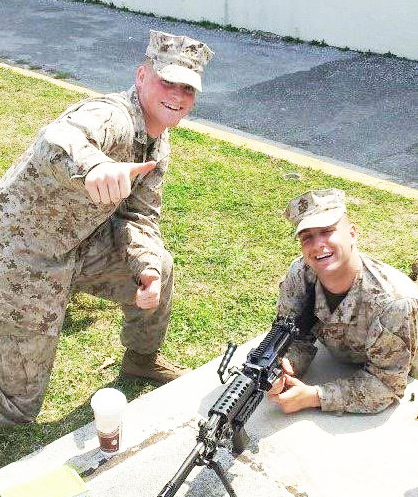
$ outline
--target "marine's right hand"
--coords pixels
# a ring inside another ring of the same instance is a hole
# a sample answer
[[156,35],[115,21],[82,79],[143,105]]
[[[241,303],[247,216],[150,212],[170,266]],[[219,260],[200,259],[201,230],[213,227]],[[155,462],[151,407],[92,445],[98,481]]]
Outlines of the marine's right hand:
[[140,275],[141,284],[136,293],[136,304],[138,308],[143,309],[156,309],[158,306],[160,301],[161,285],[161,278],[158,272],[152,269],[144,269]]
[[154,160],[143,163],[103,162],[91,169],[85,178],[85,187],[94,204],[104,203],[102,204],[116,204],[129,196],[131,192],[131,181],[139,174],[145,174],[155,168],[157,164]]
[[293,368],[288,358],[284,357],[281,362],[281,365],[283,373],[273,384],[271,389],[267,393],[268,398],[272,398],[280,393],[284,390],[286,383],[285,375],[293,376],[294,372]]

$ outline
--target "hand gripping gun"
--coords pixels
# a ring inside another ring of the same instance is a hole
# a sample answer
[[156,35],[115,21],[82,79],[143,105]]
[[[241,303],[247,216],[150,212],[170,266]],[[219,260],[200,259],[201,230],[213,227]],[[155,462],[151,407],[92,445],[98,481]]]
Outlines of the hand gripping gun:
[[289,318],[277,317],[274,322],[271,329],[256,349],[251,350],[248,354],[245,362],[241,368],[231,367],[228,371],[229,375],[225,380],[223,376],[237,346],[230,343],[217,372],[223,385],[231,378],[233,378],[208,413],[208,421],[199,421],[199,432],[196,445],[173,478],[169,481],[157,497],[173,497],[195,466],[205,466],[215,471],[222,482],[230,497],[237,497],[221,466],[214,458],[219,447],[229,446],[232,441],[233,452],[236,456],[242,453],[248,443],[249,439],[245,431],[244,426],[261,401],[265,392],[269,390],[275,380],[281,376],[282,372],[280,364],[282,358],[286,353],[290,345],[299,332],[294,320]]

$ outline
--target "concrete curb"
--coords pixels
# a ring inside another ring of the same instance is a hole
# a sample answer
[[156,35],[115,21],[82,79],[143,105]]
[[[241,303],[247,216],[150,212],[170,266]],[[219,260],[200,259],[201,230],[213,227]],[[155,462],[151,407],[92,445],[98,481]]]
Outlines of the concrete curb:
[[90,96],[99,96],[99,93],[87,88],[80,85],[76,85],[62,80],[56,79],[47,75],[37,72],[19,67],[11,65],[4,63],[0,63],[0,68],[7,69],[27,77],[32,77],[38,79],[43,80],[55,85],[69,90],[87,94]]
[[[234,145],[247,148],[251,150],[263,153],[272,157],[288,161],[299,166],[309,168],[323,172],[330,175],[359,183],[406,197],[411,199],[418,200],[418,190],[356,170],[352,169],[353,165],[345,165],[340,161],[322,157],[282,144],[275,144],[245,136],[232,130],[228,131],[200,122],[184,119],[179,123],[180,127],[208,135],[214,138],[226,141]],[[97,96],[101,94],[82,86],[55,79],[47,75],[0,62],[0,68],[8,69],[25,76],[43,80],[69,90],[87,94],[91,96]]]

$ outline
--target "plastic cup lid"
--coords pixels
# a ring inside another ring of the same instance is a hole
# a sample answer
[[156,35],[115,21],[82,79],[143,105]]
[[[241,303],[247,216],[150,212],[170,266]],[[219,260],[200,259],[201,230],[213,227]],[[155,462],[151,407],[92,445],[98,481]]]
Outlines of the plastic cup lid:
[[115,414],[122,410],[126,406],[127,402],[126,398],[124,394],[118,390],[113,388],[104,388],[99,390],[95,393],[91,399],[91,406],[93,410],[99,412],[104,415],[110,415]]

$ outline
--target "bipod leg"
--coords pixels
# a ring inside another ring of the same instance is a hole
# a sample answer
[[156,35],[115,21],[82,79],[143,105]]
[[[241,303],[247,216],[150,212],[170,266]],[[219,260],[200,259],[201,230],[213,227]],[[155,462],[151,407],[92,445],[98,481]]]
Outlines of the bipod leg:
[[217,462],[213,460],[209,460],[206,464],[208,468],[213,469],[218,476],[222,482],[230,497],[237,497],[237,496],[226,476],[220,464]]

